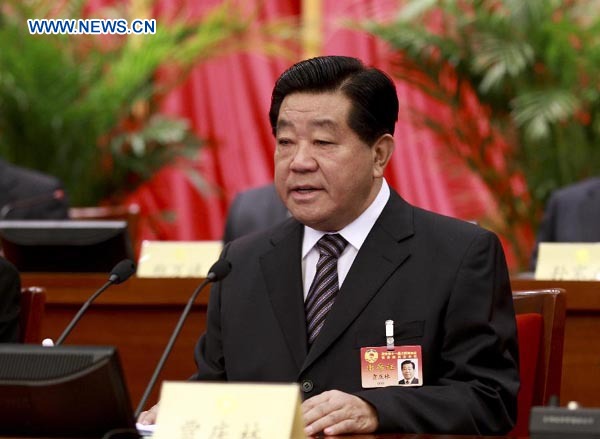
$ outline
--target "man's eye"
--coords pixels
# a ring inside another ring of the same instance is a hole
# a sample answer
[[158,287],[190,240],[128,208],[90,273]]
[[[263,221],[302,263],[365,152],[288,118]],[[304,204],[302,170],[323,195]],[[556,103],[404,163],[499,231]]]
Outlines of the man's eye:
[[314,144],[319,145],[326,146],[324,145],[329,145],[333,144],[333,142],[324,140],[316,140],[315,139]]
[[281,138],[283,139],[278,139],[277,143],[279,144],[277,145],[284,146],[291,145],[292,143],[293,142],[289,139]]

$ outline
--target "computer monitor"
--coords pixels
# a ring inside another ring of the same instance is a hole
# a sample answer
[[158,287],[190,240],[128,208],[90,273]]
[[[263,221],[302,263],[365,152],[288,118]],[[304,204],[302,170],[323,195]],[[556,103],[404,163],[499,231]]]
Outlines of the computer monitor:
[[133,252],[126,221],[100,220],[60,220],[56,221],[20,220],[0,220],[0,246],[6,259],[13,263],[20,272],[109,272],[115,264],[124,259],[133,259]]
[[13,435],[24,436],[100,438],[109,431],[117,429],[136,430],[133,412],[123,376],[116,348],[110,347],[65,346],[49,347],[35,345],[0,344],[0,436]]

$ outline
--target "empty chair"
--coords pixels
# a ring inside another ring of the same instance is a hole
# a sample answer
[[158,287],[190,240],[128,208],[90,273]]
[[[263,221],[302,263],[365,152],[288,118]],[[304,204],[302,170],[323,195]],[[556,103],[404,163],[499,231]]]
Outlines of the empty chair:
[[514,292],[513,299],[516,315],[519,347],[521,388],[518,397],[518,414],[517,423],[511,434],[515,436],[527,436],[530,411],[533,405],[546,405],[551,396],[560,396],[566,305],[565,292],[562,288],[541,290]]

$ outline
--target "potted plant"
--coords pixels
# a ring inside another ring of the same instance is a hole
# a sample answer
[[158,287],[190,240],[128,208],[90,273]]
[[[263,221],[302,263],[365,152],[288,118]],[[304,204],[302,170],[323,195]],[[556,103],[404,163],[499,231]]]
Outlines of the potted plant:
[[482,223],[494,229],[511,243],[520,268],[526,268],[532,242],[532,231],[536,229],[547,197],[556,188],[598,173],[600,169],[600,11],[598,0],[559,1],[555,0],[481,0],[470,2],[455,0],[412,0],[404,2],[396,17],[387,22],[365,21],[360,26],[389,42],[398,55],[395,61],[395,75],[413,84],[450,110],[448,120],[441,121],[421,113],[418,118],[433,130],[453,154],[461,158],[479,175],[498,203],[498,215],[480,219]]
[[[118,199],[148,178],[161,167],[183,156],[196,155],[201,142],[193,134],[187,122],[159,115],[159,98],[182,81],[192,67],[203,60],[249,46],[252,39],[247,36],[256,30],[253,12],[245,14],[232,2],[224,1],[196,20],[173,17],[157,17],[155,35],[75,35],[71,34],[31,35],[26,23],[28,18],[80,19],[90,16],[82,1],[71,0],[63,2],[6,0],[0,7],[0,139],[0,156],[13,163],[40,170],[59,177],[65,185],[72,205],[94,205],[109,198]],[[131,21],[140,11],[132,12],[131,2],[114,2],[113,6],[94,11],[93,18],[124,18]],[[145,2],[149,11],[153,5]]]

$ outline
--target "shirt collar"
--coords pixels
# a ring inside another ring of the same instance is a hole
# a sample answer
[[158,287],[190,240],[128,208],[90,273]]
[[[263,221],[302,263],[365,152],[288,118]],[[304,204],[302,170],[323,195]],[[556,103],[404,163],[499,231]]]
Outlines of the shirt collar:
[[[386,180],[383,177],[382,185],[378,194],[369,207],[356,219],[338,232],[348,243],[358,251],[364,242],[377,219],[380,215],[388,201],[390,196],[390,190]],[[310,251],[321,237],[327,233],[314,229],[304,225],[304,233],[302,251],[302,258],[305,258]]]

